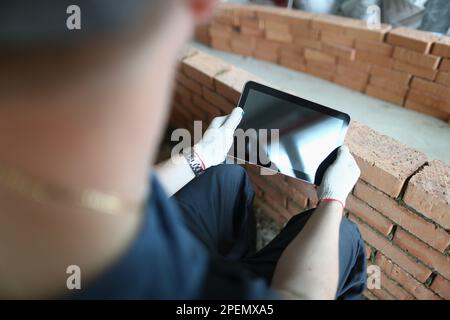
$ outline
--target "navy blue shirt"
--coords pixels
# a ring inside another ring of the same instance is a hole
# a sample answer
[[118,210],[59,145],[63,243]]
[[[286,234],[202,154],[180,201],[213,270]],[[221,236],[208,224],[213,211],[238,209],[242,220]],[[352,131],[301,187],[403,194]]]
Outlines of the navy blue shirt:
[[75,292],[70,298],[81,299],[189,299],[214,298],[255,299],[269,299],[277,297],[263,280],[251,276],[236,262],[210,256],[202,244],[193,236],[184,223],[177,205],[166,195],[156,178],[152,178],[152,193],[149,199],[142,225],[132,244],[119,260],[94,281],[83,286],[81,290]]

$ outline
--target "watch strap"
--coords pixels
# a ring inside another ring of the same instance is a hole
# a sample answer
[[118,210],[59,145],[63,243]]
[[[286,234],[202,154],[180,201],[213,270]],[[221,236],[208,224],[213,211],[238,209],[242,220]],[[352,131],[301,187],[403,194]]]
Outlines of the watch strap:
[[188,164],[196,177],[204,173],[205,169],[202,161],[198,156],[193,148],[192,148],[183,154],[186,159]]

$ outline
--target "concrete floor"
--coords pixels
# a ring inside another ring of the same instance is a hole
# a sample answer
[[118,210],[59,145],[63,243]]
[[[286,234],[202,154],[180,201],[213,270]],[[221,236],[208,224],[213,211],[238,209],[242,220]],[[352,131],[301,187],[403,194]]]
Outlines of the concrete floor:
[[301,97],[347,113],[355,120],[365,124],[381,133],[388,135],[407,145],[422,151],[432,159],[438,159],[450,163],[450,125],[435,118],[362,94],[306,74],[290,70],[280,66],[248,57],[218,51],[194,42],[195,47],[222,59],[261,78]]

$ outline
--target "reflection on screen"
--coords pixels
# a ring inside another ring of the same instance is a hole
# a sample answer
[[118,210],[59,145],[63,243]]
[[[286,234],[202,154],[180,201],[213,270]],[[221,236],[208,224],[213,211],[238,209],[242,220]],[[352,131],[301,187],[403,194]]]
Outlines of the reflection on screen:
[[266,146],[261,146],[260,139],[249,139],[247,143],[246,162],[257,157],[259,163],[261,158],[260,148],[262,148],[270,161],[272,169],[274,165],[281,173],[291,176],[300,178],[313,183],[316,171],[322,162],[340,143],[343,120],[306,108],[301,107],[288,101],[251,89],[248,94],[244,108],[245,114],[239,127],[244,130],[251,129],[279,129],[279,137],[278,142],[269,140]]

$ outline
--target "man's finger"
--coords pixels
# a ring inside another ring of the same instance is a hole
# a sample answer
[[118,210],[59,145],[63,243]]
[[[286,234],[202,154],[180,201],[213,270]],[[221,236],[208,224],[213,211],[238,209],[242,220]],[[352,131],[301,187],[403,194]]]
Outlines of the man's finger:
[[217,117],[213,119],[208,128],[209,129],[217,129],[221,127],[225,121],[227,119],[228,115],[225,116]]
[[243,109],[239,107],[236,107],[228,117],[223,124],[223,128],[229,130],[236,130],[236,129],[240,122],[244,113]]

